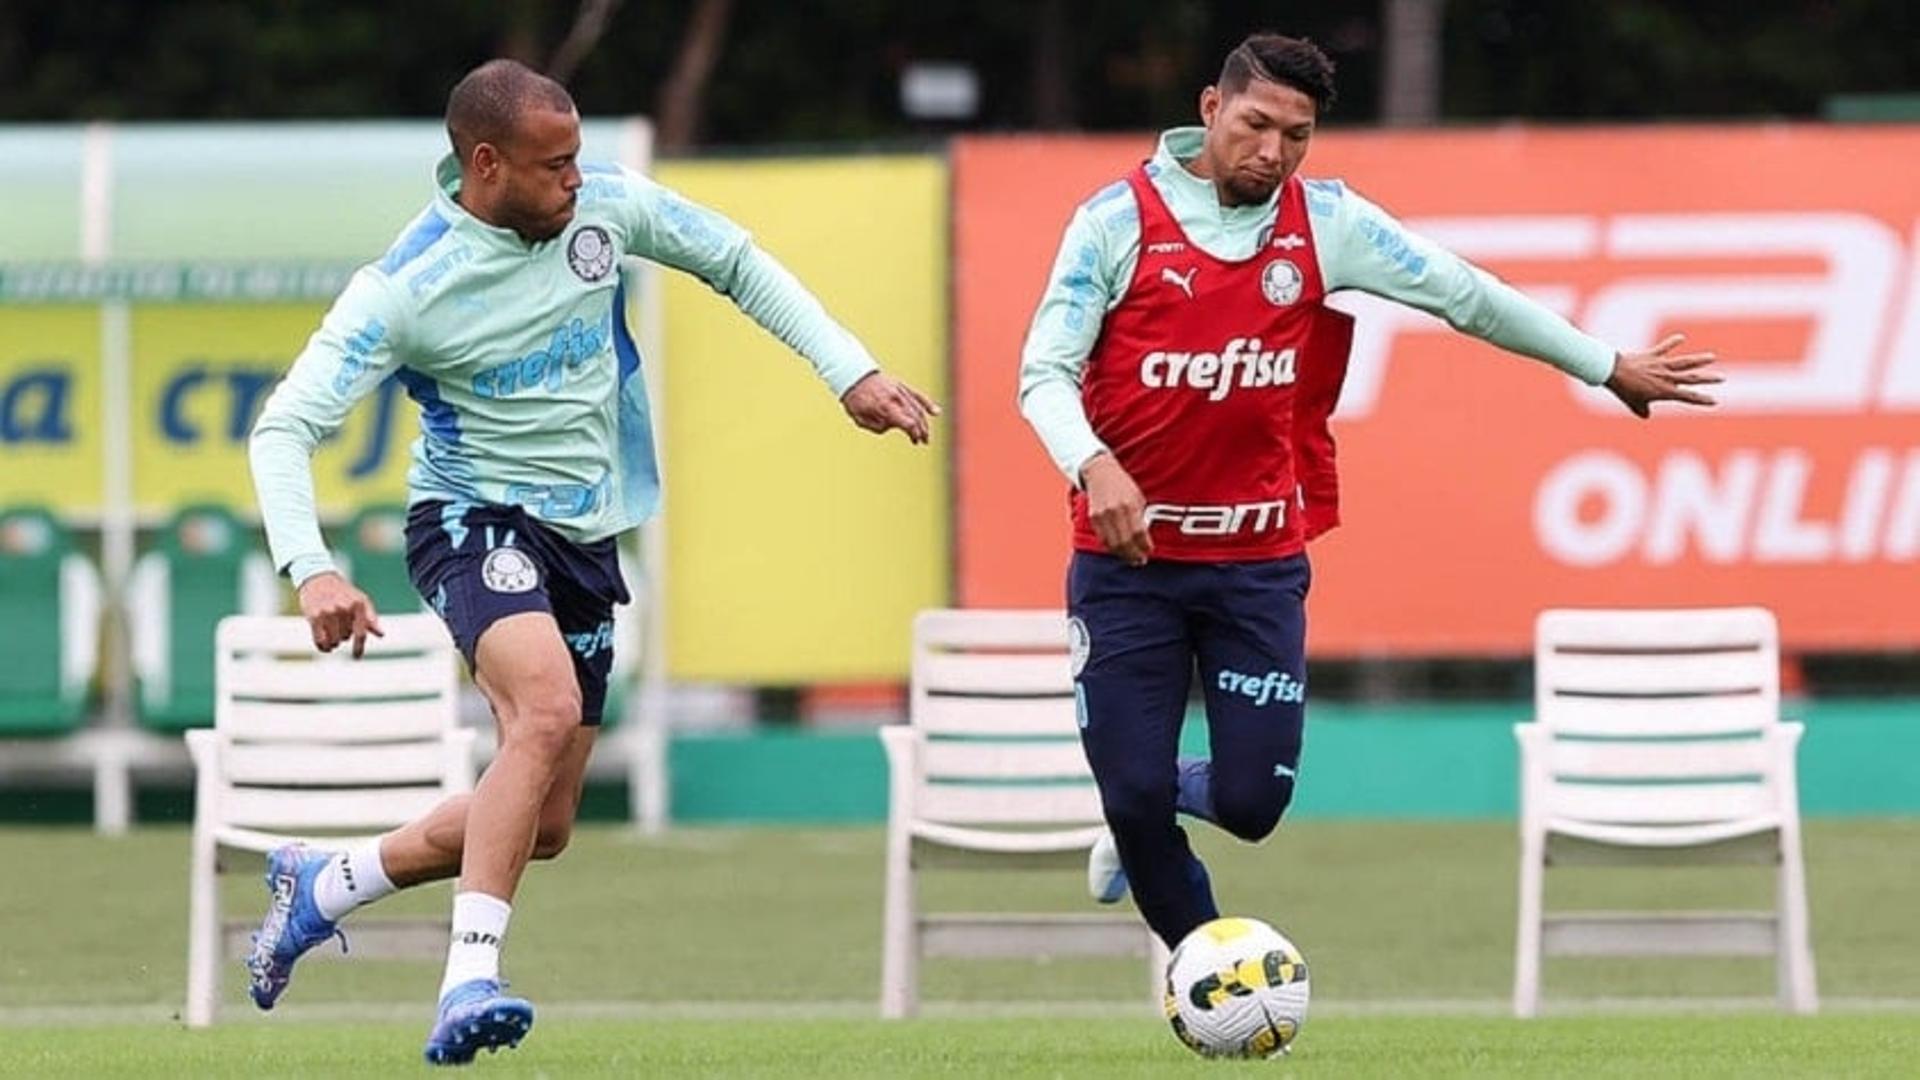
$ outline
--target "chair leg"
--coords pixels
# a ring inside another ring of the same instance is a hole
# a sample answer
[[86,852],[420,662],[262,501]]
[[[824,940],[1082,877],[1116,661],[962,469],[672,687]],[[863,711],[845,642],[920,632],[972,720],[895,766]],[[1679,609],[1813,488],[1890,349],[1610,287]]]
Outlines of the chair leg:
[[1797,1014],[1813,1014],[1818,1010],[1817,989],[1811,943],[1803,858],[1796,831],[1786,831],[1781,836],[1782,850],[1778,872],[1776,965],[1778,994],[1781,1006]]
[[1149,1004],[1157,1016],[1164,1010],[1164,998],[1167,987],[1167,970],[1170,963],[1170,950],[1150,928],[1143,928],[1148,942],[1147,953]]
[[1513,1009],[1515,1017],[1530,1018],[1537,1015],[1539,1008],[1545,856],[1544,837],[1530,832],[1523,836],[1519,877],[1519,893]]
[[196,828],[193,836],[190,870],[189,950],[187,979],[186,1024],[193,1028],[204,1028],[213,1024],[219,991],[220,920],[215,843],[211,835]]
[[667,772],[667,740],[662,726],[659,690],[643,685],[632,692],[632,701],[621,721],[631,726],[622,744],[627,756],[630,806],[629,811],[633,822],[644,835],[655,836],[662,834],[667,826],[669,791]]
[[883,1019],[903,1019],[917,1014],[917,981],[920,946],[916,912],[914,871],[911,862],[911,840],[904,828],[895,825],[889,828],[886,886],[883,921],[883,964],[881,994],[881,1014]]
[[650,835],[656,835],[664,831],[668,823],[669,807],[669,781],[667,773],[667,744],[657,719],[648,719],[649,727],[644,736],[646,747],[641,788],[641,818],[643,830]]
[[94,766],[94,812],[96,832],[102,835],[122,835],[127,832],[132,818],[131,772],[128,757],[130,750],[122,742],[125,732],[115,730],[106,733],[97,744]]

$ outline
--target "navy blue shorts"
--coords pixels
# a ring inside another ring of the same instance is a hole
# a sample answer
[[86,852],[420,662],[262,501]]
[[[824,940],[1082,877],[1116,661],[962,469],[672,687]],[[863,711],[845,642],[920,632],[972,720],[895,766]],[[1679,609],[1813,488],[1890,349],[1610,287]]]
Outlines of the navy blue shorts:
[[428,501],[410,507],[406,529],[408,571],[415,588],[444,620],[471,669],[480,637],[494,622],[514,614],[536,611],[552,614],[569,649],[581,694],[583,725],[597,725],[601,722],[613,654],[613,606],[630,600],[619,566],[616,542],[610,539],[584,544],[571,541],[516,506]]

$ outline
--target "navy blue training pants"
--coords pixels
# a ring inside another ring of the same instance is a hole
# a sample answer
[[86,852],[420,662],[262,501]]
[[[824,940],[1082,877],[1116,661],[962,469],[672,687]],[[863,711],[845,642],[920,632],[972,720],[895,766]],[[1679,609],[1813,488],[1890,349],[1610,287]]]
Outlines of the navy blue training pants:
[[[1176,811],[1202,818],[1245,840],[1259,840],[1273,831],[1292,796],[1302,741],[1305,699],[1304,606],[1311,574],[1305,554],[1276,560],[1230,563],[1153,562],[1134,568],[1109,555],[1075,552],[1067,580],[1082,738],[1133,896],[1149,926],[1171,947],[1199,925],[1218,916],[1207,875],[1176,819]],[[1210,735],[1210,759],[1178,760],[1179,736],[1196,667],[1204,696]]]

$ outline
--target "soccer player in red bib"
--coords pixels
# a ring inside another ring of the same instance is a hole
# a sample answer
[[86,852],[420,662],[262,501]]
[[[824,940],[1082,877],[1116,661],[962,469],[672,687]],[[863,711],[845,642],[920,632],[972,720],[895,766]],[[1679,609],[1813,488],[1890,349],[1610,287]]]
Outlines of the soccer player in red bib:
[[[1294,794],[1307,694],[1304,607],[1311,577],[1305,544],[1339,522],[1329,418],[1345,374],[1353,321],[1324,303],[1331,290],[1360,289],[1444,317],[1454,328],[1608,389],[1642,418],[1656,400],[1712,405],[1701,387],[1719,381],[1708,353],[1679,354],[1677,335],[1644,352],[1620,351],[1584,333],[1503,282],[1417,235],[1339,182],[1296,176],[1320,114],[1334,99],[1332,62],[1311,42],[1262,33],[1236,46],[1199,102],[1202,127],[1166,131],[1151,159],[1079,206],[1070,224],[1022,352],[1020,408],[1072,486],[1073,552],[1067,586],[1080,724],[1110,833],[1091,853],[1088,884],[1098,900],[1117,903],[1130,889],[1147,923],[1170,946],[1217,913],[1206,872],[1175,817],[1184,812],[1252,842],[1271,833]],[[1178,759],[1178,738],[1196,669],[1209,718],[1210,759]]]

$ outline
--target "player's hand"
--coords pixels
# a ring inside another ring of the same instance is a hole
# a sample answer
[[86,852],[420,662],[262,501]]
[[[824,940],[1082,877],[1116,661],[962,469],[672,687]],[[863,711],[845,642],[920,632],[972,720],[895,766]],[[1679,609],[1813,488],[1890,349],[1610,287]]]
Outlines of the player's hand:
[[1132,566],[1143,566],[1152,552],[1152,543],[1145,517],[1144,497],[1134,480],[1110,453],[1103,452],[1090,459],[1081,469],[1082,484],[1087,494],[1089,519],[1096,533],[1108,551]]
[[300,610],[309,624],[315,646],[321,653],[330,652],[343,642],[351,640],[353,658],[363,657],[367,635],[384,636],[372,603],[365,593],[350,584],[339,573],[330,571],[308,578],[299,589]]
[[1645,352],[1622,352],[1616,357],[1613,372],[1605,384],[1634,414],[1642,418],[1650,417],[1651,403],[1658,401],[1674,401],[1700,406],[1714,406],[1713,398],[1693,388],[1723,382],[1723,377],[1709,369],[1717,358],[1712,352],[1674,354],[1674,350],[1685,340],[1684,335],[1673,334]]
[[938,405],[919,391],[883,372],[873,371],[862,377],[842,397],[843,406],[856,425],[878,435],[897,428],[905,433],[914,444],[925,444],[929,441],[931,418],[940,415],[941,411]]

